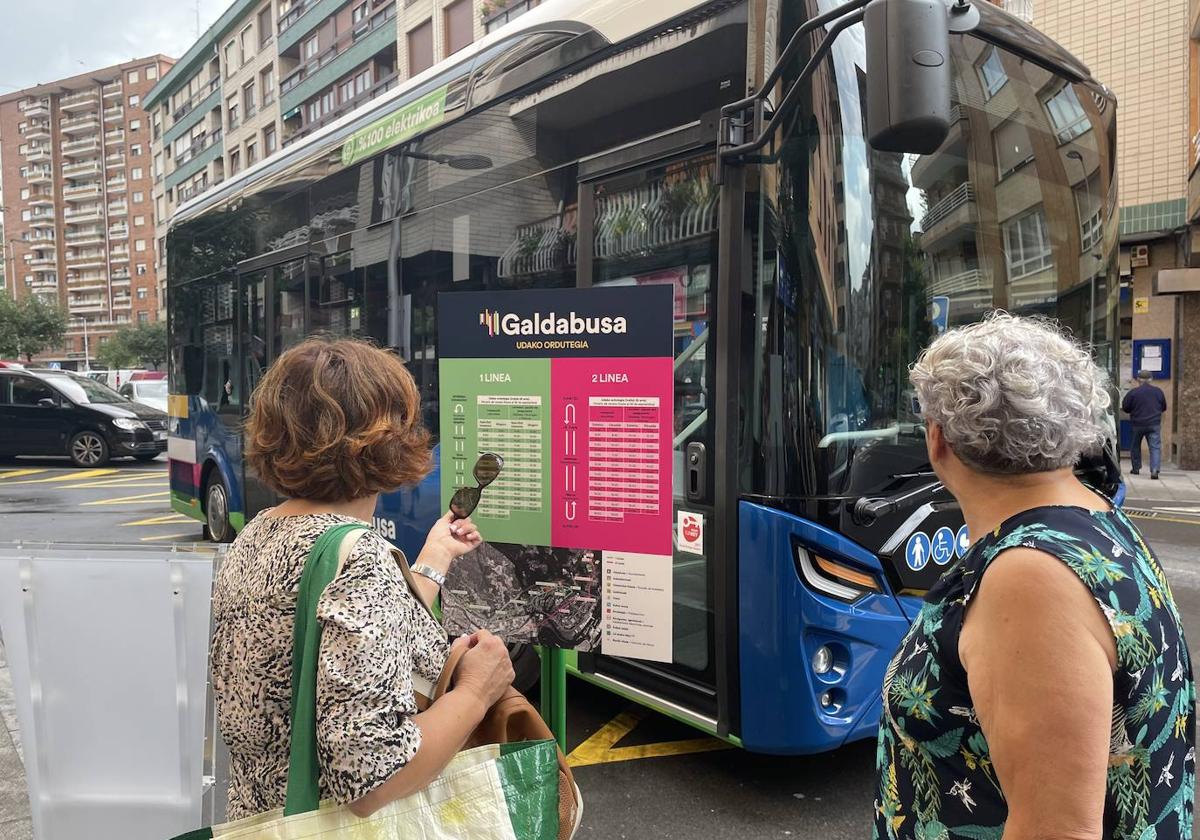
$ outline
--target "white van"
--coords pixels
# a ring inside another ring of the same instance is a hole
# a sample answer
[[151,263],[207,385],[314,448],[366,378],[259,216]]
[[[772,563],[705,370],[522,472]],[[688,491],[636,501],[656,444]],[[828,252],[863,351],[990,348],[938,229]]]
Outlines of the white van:
[[121,386],[129,382],[133,374],[147,372],[141,369],[111,369],[102,371],[93,371],[88,374],[89,377],[104,384],[115,390],[119,390]]

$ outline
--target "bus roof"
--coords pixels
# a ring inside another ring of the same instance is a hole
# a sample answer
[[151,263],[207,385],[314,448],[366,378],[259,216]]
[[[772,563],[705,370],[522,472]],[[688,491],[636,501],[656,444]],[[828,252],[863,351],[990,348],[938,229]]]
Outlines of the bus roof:
[[728,1],[714,3],[706,0],[549,0],[386,93],[299,141],[266,158],[179,207],[171,219],[171,226],[195,217],[209,208],[239,196],[247,185],[266,175],[287,170],[296,163],[331,152],[338,147],[355,131],[447,84],[470,75],[474,70],[525,40],[548,34],[559,34],[572,38],[591,34],[602,47],[623,42],[649,31],[656,31],[703,7],[728,5]]

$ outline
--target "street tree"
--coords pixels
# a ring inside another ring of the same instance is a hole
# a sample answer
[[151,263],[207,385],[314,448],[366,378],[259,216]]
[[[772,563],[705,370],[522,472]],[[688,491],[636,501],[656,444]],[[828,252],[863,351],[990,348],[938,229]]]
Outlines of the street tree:
[[96,358],[112,369],[129,368],[143,366],[157,370],[166,360],[167,344],[166,322],[153,322],[127,326],[118,330],[101,346]]
[[20,301],[14,301],[6,295],[0,295],[0,356],[22,356],[31,364],[34,356],[44,351],[61,345],[66,332],[68,320],[66,311],[59,305],[45,301],[37,295],[29,295]]

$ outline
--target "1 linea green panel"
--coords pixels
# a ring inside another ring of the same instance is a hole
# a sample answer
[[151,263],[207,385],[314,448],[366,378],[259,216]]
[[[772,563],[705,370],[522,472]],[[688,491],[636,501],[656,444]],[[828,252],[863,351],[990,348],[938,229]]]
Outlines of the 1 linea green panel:
[[472,470],[478,455],[489,451],[504,458],[504,466],[499,478],[483,492],[480,504],[473,516],[487,542],[549,546],[551,537],[550,476],[550,411],[551,367],[549,359],[442,359],[440,363],[441,486],[443,509],[447,508],[457,487],[477,485]]

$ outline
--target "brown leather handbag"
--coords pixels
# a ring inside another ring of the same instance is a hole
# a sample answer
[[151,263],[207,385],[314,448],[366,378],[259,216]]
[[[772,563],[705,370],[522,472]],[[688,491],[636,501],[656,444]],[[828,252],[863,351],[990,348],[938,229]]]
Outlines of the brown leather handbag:
[[[464,746],[470,748],[483,745],[554,739],[553,734],[537,710],[522,693],[510,685],[503,695],[487,712]],[[575,834],[582,820],[583,806],[581,794],[561,749],[558,749],[559,781],[559,840],[570,840]],[[418,709],[423,711],[452,688],[455,671],[467,649],[462,648],[451,651],[436,684],[429,691],[427,683],[414,674]],[[411,593],[427,609],[431,608],[424,601],[414,583],[408,562],[401,551],[395,550],[394,554]]]

